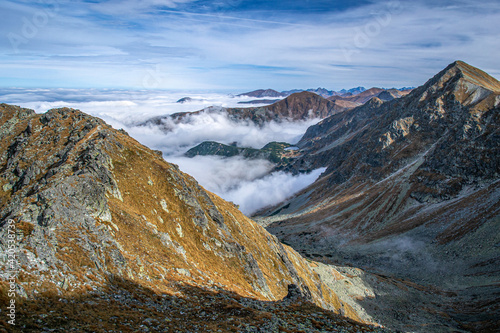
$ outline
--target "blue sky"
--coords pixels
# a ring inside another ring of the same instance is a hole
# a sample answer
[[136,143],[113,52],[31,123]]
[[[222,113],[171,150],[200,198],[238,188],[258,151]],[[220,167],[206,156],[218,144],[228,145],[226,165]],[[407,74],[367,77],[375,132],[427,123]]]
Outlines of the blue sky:
[[454,60],[463,60],[499,78],[500,30],[500,1],[432,1],[426,0],[404,1],[320,1],[231,0],[209,1],[176,0],[114,1],[71,1],[63,0],[15,1],[1,0],[0,5],[0,87],[43,87],[212,90],[225,91],[243,91],[260,88],[286,89],[320,87],[337,90],[361,85],[387,87],[418,86]]

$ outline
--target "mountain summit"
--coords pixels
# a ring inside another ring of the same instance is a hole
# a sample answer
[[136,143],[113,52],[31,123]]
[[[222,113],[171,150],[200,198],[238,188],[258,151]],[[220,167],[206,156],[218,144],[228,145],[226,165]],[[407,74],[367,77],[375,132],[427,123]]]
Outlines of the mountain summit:
[[[498,105],[494,99],[495,95],[500,94],[500,83],[488,74],[481,70],[461,61],[456,61],[448,66],[430,80],[423,86],[419,88],[419,92],[423,90],[423,97],[424,101],[428,96],[437,95],[441,95],[445,97],[451,94],[458,102],[464,106],[474,105],[479,104],[478,107],[490,108]],[[480,104],[483,101],[485,105]]]
[[455,62],[446,67],[443,71],[437,74],[429,83],[433,83],[433,81],[446,81],[450,77],[455,77],[459,79],[462,79],[471,83],[474,85],[479,86],[494,92],[500,92],[500,85],[498,81],[494,78],[485,72],[462,61],[455,61]]

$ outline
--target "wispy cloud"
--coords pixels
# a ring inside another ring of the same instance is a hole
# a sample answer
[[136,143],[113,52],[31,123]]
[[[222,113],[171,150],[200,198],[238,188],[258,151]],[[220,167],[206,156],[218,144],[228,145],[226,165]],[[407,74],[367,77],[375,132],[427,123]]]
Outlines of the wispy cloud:
[[243,1],[235,0],[218,2],[181,0],[161,1],[97,1],[93,2],[49,0],[38,2],[5,0],[0,5],[3,15],[0,44],[0,58],[2,65],[1,86],[62,86],[151,88],[143,84],[151,68],[160,67],[162,79],[152,88],[216,89],[273,87],[277,89],[318,86],[336,89],[360,85],[371,86],[396,86],[419,85],[450,62],[461,58],[500,77],[496,56],[500,50],[499,34],[500,6],[499,1],[438,1],[419,0],[411,2],[394,1],[319,1],[315,2]]
[[[205,18],[216,19],[219,24],[226,24],[230,25],[245,26],[240,23],[235,22],[248,22],[261,24],[272,25],[277,25],[297,27],[305,27],[312,28],[315,26],[311,24],[305,24],[285,22],[275,21],[272,20],[256,19],[218,14],[208,13],[200,13],[180,11],[170,10],[160,10],[159,13],[166,13],[180,15],[190,17],[200,17]],[[257,28],[256,25],[252,27]]]

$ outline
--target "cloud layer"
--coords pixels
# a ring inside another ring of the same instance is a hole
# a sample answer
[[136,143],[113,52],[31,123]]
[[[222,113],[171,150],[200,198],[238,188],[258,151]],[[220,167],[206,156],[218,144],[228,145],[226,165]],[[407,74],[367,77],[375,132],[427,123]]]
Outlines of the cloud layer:
[[242,147],[262,148],[263,146],[272,141],[276,141],[285,142],[293,144],[298,142],[308,127],[318,122],[320,119],[313,119],[305,121],[290,122],[284,121],[279,123],[275,122],[266,123],[262,128],[249,121],[236,122],[228,118],[225,114],[211,112],[188,116],[181,122],[176,124],[172,121],[167,119],[163,121],[173,130],[167,133],[162,133],[159,128],[154,126],[136,127],[128,127],[135,137],[139,137],[144,142],[149,142],[161,150],[167,155],[174,155],[178,153],[184,153],[190,148],[204,141],[216,141],[226,144],[237,143],[237,146]]
[[238,142],[239,146],[259,148],[272,141],[297,142],[309,126],[315,123],[320,119],[297,122],[270,123],[262,127],[258,127],[251,122],[243,122],[235,123],[222,114],[214,113],[202,113],[201,115],[188,117],[183,123],[173,126],[172,132],[164,132],[157,126],[136,126],[151,117],[182,111],[196,111],[210,103],[219,106],[236,106],[238,102],[249,99],[218,94],[188,94],[195,102],[183,104],[175,103],[180,98],[186,96],[186,93],[168,93],[164,91],[150,91],[142,92],[119,90],[73,89],[0,89],[0,99],[5,102],[31,108],[38,112],[44,112],[48,109],[58,107],[73,107],[103,119],[116,128],[123,128],[133,137],[150,148],[162,151],[166,160],[176,164],[185,172],[195,177],[202,186],[227,200],[236,202],[244,213],[250,214],[262,207],[278,203],[315,181],[323,170],[318,170],[306,175],[293,176],[282,172],[269,174],[274,165],[266,160],[248,160],[240,157],[224,158],[212,156],[200,156],[189,158],[182,156],[188,149],[204,141],[209,140],[227,143]]
[[305,188],[314,182],[327,168],[321,168],[315,170],[308,174],[304,174],[295,176],[282,172],[276,172],[261,178],[249,181],[240,182],[238,186],[220,195],[227,200],[232,200],[240,205],[240,210],[246,214],[250,214],[262,208],[280,203],[295,193]]

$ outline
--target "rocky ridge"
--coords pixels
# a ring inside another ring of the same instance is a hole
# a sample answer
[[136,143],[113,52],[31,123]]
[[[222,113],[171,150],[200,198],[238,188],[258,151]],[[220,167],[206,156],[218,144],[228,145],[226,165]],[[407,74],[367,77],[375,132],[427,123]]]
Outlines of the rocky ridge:
[[[306,327],[318,332],[334,329],[349,331],[367,331],[376,329],[335,315],[340,314],[361,322],[360,316],[328,287],[305,259],[237,210],[235,206],[206,191],[174,165],[163,160],[161,154],[142,146],[123,131],[115,130],[101,120],[69,108],[50,110],[44,114],[36,114],[31,110],[1,103],[0,109],[0,250],[3,257],[7,254],[7,225],[14,221],[16,238],[16,291],[20,314],[17,328],[23,332],[44,330],[145,331],[176,327],[185,330],[205,332],[215,330],[222,317],[225,329],[257,333],[257,325],[277,329],[288,323],[297,329]],[[8,261],[1,261],[0,300],[3,308],[9,300],[7,296],[9,273]],[[295,315],[299,310],[312,315],[315,319],[308,319]],[[0,324],[7,329],[13,329],[2,318]]]

